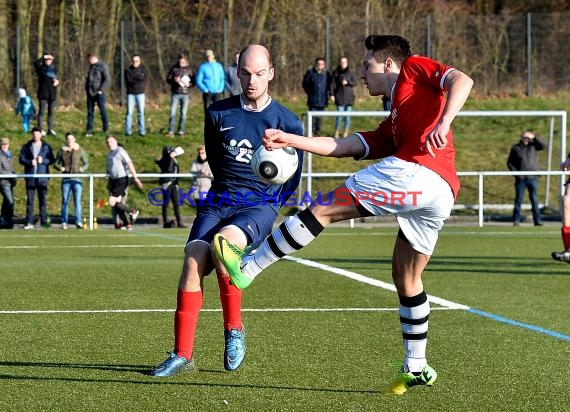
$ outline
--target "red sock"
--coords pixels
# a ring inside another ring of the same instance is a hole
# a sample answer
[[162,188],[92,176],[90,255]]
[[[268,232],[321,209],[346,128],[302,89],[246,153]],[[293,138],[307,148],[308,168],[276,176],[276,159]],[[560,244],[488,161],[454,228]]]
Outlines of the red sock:
[[174,350],[177,355],[191,360],[192,355],[196,329],[199,313],[202,306],[203,298],[203,291],[193,292],[178,290],[177,299],[177,308],[175,314],[175,346]]
[[561,233],[563,244],[566,250],[570,249],[570,226],[563,226],[561,230]]
[[230,284],[230,278],[217,276],[220,292],[220,298],[222,307],[224,322],[224,328],[227,330],[235,329],[242,330],[241,308],[242,291],[233,285]]

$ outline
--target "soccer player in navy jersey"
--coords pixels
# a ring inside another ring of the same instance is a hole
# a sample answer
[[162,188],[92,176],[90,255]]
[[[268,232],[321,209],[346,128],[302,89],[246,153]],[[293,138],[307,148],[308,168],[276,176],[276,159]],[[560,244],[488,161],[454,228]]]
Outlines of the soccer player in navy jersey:
[[365,40],[366,51],[363,62],[362,78],[372,96],[391,95],[391,114],[373,131],[356,133],[342,139],[323,137],[308,138],[276,130],[266,130],[263,143],[268,149],[288,146],[329,157],[353,157],[357,159],[383,159],[352,176],[333,193],[331,201],[313,206],[285,220],[273,234],[264,241],[256,251],[246,255],[221,234],[214,240],[216,254],[228,270],[233,283],[244,288],[264,269],[287,254],[297,251],[310,243],[331,223],[364,216],[395,214],[400,228],[395,243],[392,260],[392,275],[400,301],[399,313],[405,352],[402,367],[387,389],[388,393],[400,395],[415,385],[431,386],[438,375],[427,363],[426,356],[429,304],[422,282],[422,274],[436,245],[439,231],[449,216],[460,186],[455,169],[455,153],[450,125],[468,97],[473,84],[472,79],[457,69],[425,57],[412,55],[409,42],[400,36],[390,35],[370,35]]
[[212,270],[216,271],[223,314],[225,343],[224,358],[224,368],[230,372],[239,368],[245,358],[245,333],[241,317],[241,290],[231,284],[225,267],[215,258],[211,245],[215,234],[221,234],[239,247],[256,247],[269,235],[280,208],[297,188],[301,176],[302,154],[299,150],[299,166],[295,175],[283,185],[266,185],[253,172],[250,163],[253,152],[261,145],[264,131],[269,128],[278,129],[288,133],[303,134],[303,129],[299,118],[270,97],[268,93],[268,85],[275,75],[270,52],[262,45],[249,45],[240,52],[238,71],[243,93],[214,103],[206,110],[204,138],[210,167],[214,177],[211,188],[202,203],[191,230],[185,249],[185,256],[178,288],[175,322],[175,338],[174,349],[165,361],[151,370],[150,375],[158,377],[170,376],[183,370],[195,369],[193,352],[195,332],[203,298],[203,280]]

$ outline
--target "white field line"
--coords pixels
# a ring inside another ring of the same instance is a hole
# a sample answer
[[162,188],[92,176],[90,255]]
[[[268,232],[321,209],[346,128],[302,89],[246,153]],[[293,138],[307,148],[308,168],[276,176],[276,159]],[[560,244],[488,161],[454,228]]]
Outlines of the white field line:
[[77,249],[84,249],[107,248],[177,248],[184,249],[180,244],[142,244],[138,245],[134,244],[105,244],[103,245],[35,245],[12,245],[0,246],[0,249],[58,249],[62,248]]
[[[0,315],[45,314],[94,314],[117,313],[173,313],[175,309],[98,309],[94,310],[0,310]],[[397,308],[243,308],[241,312],[263,312],[267,313],[286,312],[394,312],[400,310]],[[201,312],[221,312],[221,309],[202,309]],[[453,310],[456,308],[442,307],[432,308],[432,310]]]
[[[386,282],[368,277],[357,273],[342,269],[305,259],[289,256],[285,256],[283,259],[289,260],[303,265],[315,268],[337,274],[359,282],[378,287],[395,292],[397,291],[394,285]],[[452,309],[466,310],[471,309],[467,306],[441,298],[432,295],[428,295],[428,300],[433,303]]]

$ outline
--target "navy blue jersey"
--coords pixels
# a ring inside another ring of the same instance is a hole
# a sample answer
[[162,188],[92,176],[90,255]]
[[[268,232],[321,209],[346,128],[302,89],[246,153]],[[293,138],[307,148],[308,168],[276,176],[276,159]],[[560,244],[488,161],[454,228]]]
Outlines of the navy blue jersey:
[[208,198],[213,205],[239,205],[266,204],[277,211],[296,189],[299,183],[302,168],[303,152],[298,150],[299,165],[295,174],[291,179],[282,185],[269,185],[262,182],[254,173],[250,164],[253,152],[262,144],[263,133],[266,129],[273,128],[299,135],[303,134],[302,124],[297,116],[274,100],[260,111],[245,110],[240,96],[238,95],[213,103],[206,111],[204,138],[209,165],[214,177]]

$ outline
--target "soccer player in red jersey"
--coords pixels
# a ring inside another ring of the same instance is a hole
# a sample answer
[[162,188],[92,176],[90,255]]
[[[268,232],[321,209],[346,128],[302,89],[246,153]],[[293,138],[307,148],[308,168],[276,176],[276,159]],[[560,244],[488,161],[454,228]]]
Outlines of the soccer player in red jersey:
[[[467,99],[473,84],[472,79],[459,70],[428,58],[412,55],[408,40],[396,35],[370,35],[365,40],[366,51],[361,75],[372,96],[386,95],[391,97],[392,105],[390,115],[373,131],[356,133],[340,139],[321,137],[308,138],[270,129],[264,133],[264,144],[268,149],[289,146],[324,156],[383,160],[359,171],[333,192],[332,200],[309,208],[285,220],[261,245],[254,253],[243,255],[239,248],[219,236],[214,241],[216,254],[226,267],[234,284],[242,288],[247,287],[256,275],[275,261],[306,246],[331,223],[354,218],[392,214],[397,217],[399,228],[392,257],[392,275],[399,297],[400,305],[399,312],[405,352],[402,368],[388,387],[386,392],[399,395],[415,385],[431,386],[437,377],[436,371],[427,364],[426,357],[429,305],[422,281],[422,274],[436,245],[439,231],[449,216],[460,186],[454,163],[455,155],[450,125]],[[347,196],[353,196],[348,203]]]
[[[554,260],[570,263],[570,179],[568,179],[565,184],[565,190],[562,201],[563,205],[561,236],[564,248],[561,252],[553,251],[551,255]],[[569,153],[566,160],[561,165],[561,171],[567,171],[570,167],[570,153]]]

